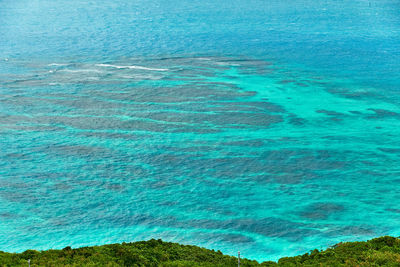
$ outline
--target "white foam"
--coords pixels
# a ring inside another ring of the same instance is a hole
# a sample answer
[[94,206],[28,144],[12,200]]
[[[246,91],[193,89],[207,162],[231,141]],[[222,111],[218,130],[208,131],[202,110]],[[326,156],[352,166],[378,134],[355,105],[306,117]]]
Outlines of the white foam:
[[68,64],[54,63],[50,63],[52,64],[48,64],[48,66],[67,66]]
[[79,73],[85,72],[85,73],[87,72],[102,73],[104,72],[94,69],[74,69],[76,70],[68,69],[64,69],[62,70],[58,70],[61,72]]
[[241,65],[236,63],[222,62],[216,62],[217,65],[224,66],[239,66]]
[[199,57],[195,59],[199,60],[208,61],[213,60],[210,58],[203,57]]
[[103,67],[110,67],[120,69],[137,69],[142,70],[159,71],[168,71],[168,69],[158,68],[151,68],[140,66],[133,65],[127,66],[114,65],[108,64],[96,64],[96,66]]
[[118,76],[125,79],[145,80],[159,80],[163,77],[156,76],[144,75],[121,75],[123,76]]

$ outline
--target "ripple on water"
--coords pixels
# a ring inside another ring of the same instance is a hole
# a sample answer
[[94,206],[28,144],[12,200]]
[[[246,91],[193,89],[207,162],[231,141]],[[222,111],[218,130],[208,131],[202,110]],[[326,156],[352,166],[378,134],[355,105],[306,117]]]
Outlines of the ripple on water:
[[[265,61],[219,57],[178,57],[157,59],[124,59],[100,63],[32,64],[32,70],[22,70],[14,82],[2,84],[7,90],[0,94],[0,147],[6,152],[0,155],[0,197],[7,206],[0,214],[4,227],[14,234],[3,236],[0,247],[5,250],[19,249],[18,244],[29,244],[22,236],[30,237],[29,246],[51,243],[61,247],[67,246],[68,239],[81,236],[95,243],[106,239],[116,243],[120,239],[97,233],[111,231],[117,236],[160,238],[172,241],[182,240],[189,243],[201,244],[232,253],[232,249],[245,251],[249,257],[262,258],[266,251],[275,257],[282,256],[286,248],[304,244],[303,252],[321,245],[336,243],[338,237],[362,238],[396,229],[393,217],[399,208],[385,203],[393,203],[397,200],[395,192],[384,194],[397,183],[398,149],[396,120],[400,113],[396,106],[377,97],[361,86],[341,86],[321,76],[317,79],[284,66],[273,66]],[[381,220],[388,225],[380,228]]]

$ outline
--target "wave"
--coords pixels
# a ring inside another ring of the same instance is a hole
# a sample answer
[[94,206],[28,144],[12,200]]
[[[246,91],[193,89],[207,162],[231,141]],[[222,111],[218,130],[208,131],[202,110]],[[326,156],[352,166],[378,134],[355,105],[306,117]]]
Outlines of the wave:
[[99,73],[103,73],[104,72],[94,69],[74,69],[76,70],[70,69],[64,69],[62,70],[57,71],[60,72],[67,72],[74,73],[89,72]]
[[118,77],[121,77],[119,78],[128,79],[134,79],[145,80],[143,79],[150,80],[158,80],[162,79],[162,76],[158,76],[144,75],[123,75]]
[[202,57],[198,57],[195,59],[199,60],[208,61],[214,60],[212,58]]
[[120,69],[137,69],[142,70],[159,71],[168,71],[168,69],[160,68],[151,68],[140,66],[133,65],[129,66],[112,65],[110,64],[96,64],[96,66],[105,67],[110,67]]
[[48,64],[48,66],[66,66],[70,64],[55,63],[50,63],[52,64]]

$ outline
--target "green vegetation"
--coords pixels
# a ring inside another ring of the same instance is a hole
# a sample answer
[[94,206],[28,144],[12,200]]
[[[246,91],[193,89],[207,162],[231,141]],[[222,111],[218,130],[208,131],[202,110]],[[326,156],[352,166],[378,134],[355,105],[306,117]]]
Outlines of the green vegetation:
[[278,262],[280,266],[400,266],[400,239],[392,237],[386,236],[377,238],[364,242],[352,242],[340,243],[332,247],[322,251],[315,250],[309,253],[299,256],[281,258]]
[[[130,243],[114,244],[73,249],[67,247],[61,250],[52,250],[42,251],[28,250],[22,253],[12,253],[0,252],[0,266],[28,266],[28,259],[31,259],[31,266],[191,266],[237,266],[237,257],[224,255],[219,251],[210,250],[194,246],[176,244],[152,239],[153,240]],[[282,258],[277,262],[266,262],[260,263],[246,259],[241,259],[241,266],[400,266],[400,239],[386,236],[363,242],[354,242],[340,243],[331,248],[321,251],[316,250],[300,256]]]

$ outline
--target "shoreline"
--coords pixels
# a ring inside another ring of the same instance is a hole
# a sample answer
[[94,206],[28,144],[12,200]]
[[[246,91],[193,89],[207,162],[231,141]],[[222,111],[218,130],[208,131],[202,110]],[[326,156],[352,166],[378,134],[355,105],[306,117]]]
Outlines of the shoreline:
[[[29,260],[32,266],[236,266],[238,261],[237,257],[226,255],[221,252],[191,245],[185,245],[152,239],[145,241],[74,248],[68,247],[58,250],[46,250],[42,251],[28,250],[21,253],[13,253],[0,251],[0,266],[27,266]],[[400,264],[400,238],[384,236],[365,241],[339,243],[324,250],[315,249],[305,254],[292,257],[283,257],[276,261],[268,261],[260,262],[245,258],[240,258],[241,266],[326,266],[393,265]]]

